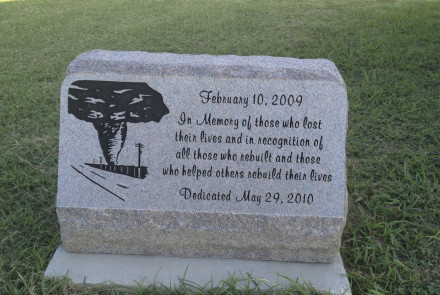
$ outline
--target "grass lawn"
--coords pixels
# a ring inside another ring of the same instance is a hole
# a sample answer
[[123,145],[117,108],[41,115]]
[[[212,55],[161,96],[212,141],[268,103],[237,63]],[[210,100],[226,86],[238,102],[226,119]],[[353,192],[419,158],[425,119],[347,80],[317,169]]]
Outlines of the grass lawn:
[[[347,85],[350,108],[347,145],[349,204],[348,222],[344,233],[341,251],[354,294],[440,294],[440,1],[405,0],[359,1],[352,0],[244,1],[221,0],[217,1],[47,0],[0,1],[0,294],[83,294],[81,289],[65,282],[42,281],[42,275],[61,239],[55,211],[59,114],[59,91],[68,63],[82,52],[97,49],[204,54],[267,55],[306,58],[326,58],[335,62]],[[238,293],[233,283],[217,292]],[[116,293],[115,288],[93,290],[99,294]]]

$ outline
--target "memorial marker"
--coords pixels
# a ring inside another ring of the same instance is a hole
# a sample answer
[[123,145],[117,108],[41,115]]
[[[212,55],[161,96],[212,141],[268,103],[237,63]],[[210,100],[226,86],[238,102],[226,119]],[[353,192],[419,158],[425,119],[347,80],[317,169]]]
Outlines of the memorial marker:
[[345,143],[348,107],[345,84],[334,64],[325,59],[307,60],[274,57],[200,56],[159,53],[93,51],[79,55],[69,66],[61,91],[61,107],[59,173],[57,208],[63,246],[68,252],[126,254],[332,263],[338,256],[347,210]]

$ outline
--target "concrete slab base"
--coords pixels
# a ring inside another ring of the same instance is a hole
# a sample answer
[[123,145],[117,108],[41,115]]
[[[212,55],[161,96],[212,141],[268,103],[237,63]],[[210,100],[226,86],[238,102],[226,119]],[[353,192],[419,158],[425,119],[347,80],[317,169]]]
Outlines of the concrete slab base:
[[69,277],[76,284],[113,284],[130,287],[137,287],[139,283],[144,286],[155,284],[173,288],[178,288],[182,281],[208,289],[222,286],[225,280],[234,275],[240,280],[240,284],[244,286],[249,285],[252,289],[257,284],[259,288],[265,290],[271,288],[285,288],[292,284],[286,277],[300,284],[308,284],[319,290],[329,292],[333,294],[351,294],[349,282],[339,253],[334,262],[330,264],[266,261],[228,259],[190,258],[134,255],[92,254],[72,253],[66,251],[62,245],[56,251],[44,274],[45,278]]

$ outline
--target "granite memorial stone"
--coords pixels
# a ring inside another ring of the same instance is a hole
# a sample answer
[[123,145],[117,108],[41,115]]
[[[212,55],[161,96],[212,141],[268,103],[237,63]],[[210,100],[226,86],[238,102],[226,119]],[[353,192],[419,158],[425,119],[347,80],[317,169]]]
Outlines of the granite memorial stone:
[[335,65],[326,59],[311,60],[260,56],[241,57],[237,56],[181,55],[164,53],[117,52],[99,50],[81,54],[69,66],[61,91],[61,109],[58,192],[56,204],[63,244],[68,252],[159,255],[166,256],[226,258],[331,263],[338,254],[347,212],[345,144],[348,106],[345,84]]
[[345,144],[348,106],[345,84],[335,65],[329,61],[257,56],[243,57],[234,56],[180,55],[164,53],[120,52],[97,50],[81,54],[69,66],[61,89],[59,171],[56,207],[63,245],[59,247],[45,272],[46,277],[68,276],[75,283],[109,283],[136,286],[137,282],[171,285],[180,283],[182,274],[201,286],[220,283],[230,274],[252,274],[252,283],[261,282],[259,289],[290,284],[288,277],[335,294],[350,294],[350,288],[339,252],[342,232],[346,221],[347,205]]

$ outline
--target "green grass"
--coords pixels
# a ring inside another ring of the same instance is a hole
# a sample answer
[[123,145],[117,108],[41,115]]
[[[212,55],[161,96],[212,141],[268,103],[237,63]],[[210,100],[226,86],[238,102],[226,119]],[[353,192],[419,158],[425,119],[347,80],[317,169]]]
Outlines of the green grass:
[[[0,3],[0,283],[0,294],[82,294],[85,290],[68,284],[66,280],[60,282],[44,281],[42,275],[60,240],[55,210],[59,114],[59,91],[68,63],[80,53],[91,49],[130,50],[200,54],[268,55],[307,58],[328,58],[336,63],[347,85],[350,107],[347,146],[348,164],[349,212],[341,252],[355,294],[440,294],[440,5],[440,1],[356,1],[352,0],[262,1],[109,1],[23,0]],[[239,290],[234,281],[210,293],[249,293],[251,289]],[[99,294],[118,293],[114,287],[86,291]],[[162,294],[167,292],[151,287],[148,292]],[[188,293],[187,281],[177,293]],[[295,293],[294,288],[283,293]]]

